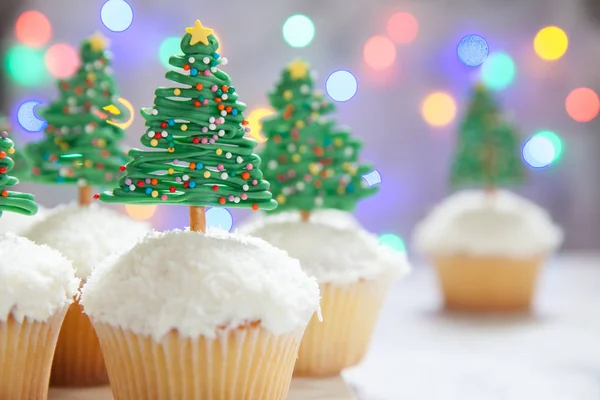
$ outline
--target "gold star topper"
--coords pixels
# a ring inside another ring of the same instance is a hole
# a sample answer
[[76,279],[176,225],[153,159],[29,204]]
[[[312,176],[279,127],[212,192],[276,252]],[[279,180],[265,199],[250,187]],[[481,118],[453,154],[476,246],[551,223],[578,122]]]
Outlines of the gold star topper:
[[107,39],[98,32],[97,32],[92,35],[92,36],[88,38],[88,42],[89,42],[93,51],[98,52],[99,52],[105,49],[107,45],[108,41]]
[[213,29],[203,27],[203,26],[199,20],[196,20],[195,25],[191,27],[186,28],[186,32],[191,34],[190,45],[194,45],[198,43],[202,43],[205,45],[209,45],[208,36],[213,33]]
[[310,66],[306,63],[300,59],[296,59],[295,61],[288,65],[287,69],[289,72],[292,80],[297,80],[306,78]]

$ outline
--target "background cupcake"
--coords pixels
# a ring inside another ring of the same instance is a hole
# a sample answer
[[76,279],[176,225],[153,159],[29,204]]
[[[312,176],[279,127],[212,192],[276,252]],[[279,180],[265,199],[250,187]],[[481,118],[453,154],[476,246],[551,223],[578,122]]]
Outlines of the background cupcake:
[[562,234],[545,211],[531,202],[512,193],[497,189],[500,185],[519,183],[524,179],[524,168],[519,156],[518,138],[514,129],[508,122],[502,120],[498,105],[484,86],[478,84],[474,91],[471,103],[462,124],[451,177],[454,186],[479,186],[483,189],[459,192],[449,197],[436,207],[415,229],[415,246],[433,261],[438,273],[446,307],[450,308],[480,310],[520,310],[529,308],[540,268],[550,253],[558,247],[562,240]]

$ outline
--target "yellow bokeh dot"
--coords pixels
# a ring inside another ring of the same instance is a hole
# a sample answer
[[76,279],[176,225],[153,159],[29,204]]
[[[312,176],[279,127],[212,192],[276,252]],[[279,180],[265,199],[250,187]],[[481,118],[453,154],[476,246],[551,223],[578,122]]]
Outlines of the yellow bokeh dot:
[[337,147],[342,147],[344,143],[343,139],[339,138],[335,138],[337,139],[334,139],[334,145]]
[[67,150],[69,149],[69,145],[66,143],[62,143],[60,146],[61,150]]
[[174,170],[173,168],[169,168],[167,172],[168,172],[169,176],[170,175],[174,174]]
[[545,60],[556,60],[562,57],[568,49],[568,36],[561,28],[554,26],[549,26],[540,30],[535,37],[534,42],[534,50],[539,57]]
[[296,127],[299,128],[303,128],[305,125],[304,121],[300,120],[299,119],[296,123]]
[[299,154],[295,154],[291,156],[293,163],[298,163],[300,160],[300,156]]
[[276,201],[281,204],[284,204],[286,200],[285,196],[281,194],[280,194],[276,197]]
[[217,150],[216,148],[216,153],[217,155],[221,155],[223,153],[222,149],[218,148]]
[[154,147],[158,145],[158,141],[157,139],[153,139],[151,140],[150,141],[150,145]]
[[169,153],[172,153],[176,150],[172,147],[168,147],[167,150]]
[[345,193],[345,188],[342,186],[338,186],[337,191],[338,195],[339,193],[340,195]]
[[159,193],[158,191],[154,190],[151,192],[151,196],[154,198],[158,197]]
[[283,94],[284,99],[287,100],[291,100],[293,96],[293,94],[291,90],[285,90]]
[[174,89],[174,95],[179,96],[181,94],[181,90],[179,88],[175,88],[177,89]]
[[457,111],[456,103],[452,97],[446,93],[442,92],[436,92],[426,97],[422,104],[421,110],[422,116],[427,123],[433,126],[438,127],[446,126],[455,119]]
[[188,128],[186,124],[182,124],[180,128],[182,132],[183,131],[187,131]]
[[203,175],[205,179],[206,178],[209,178],[211,175],[209,171],[205,171]]
[[247,135],[260,143],[264,143],[267,139],[262,136],[261,133],[262,125],[261,120],[266,117],[274,114],[274,110],[267,108],[257,108],[250,112],[247,118],[248,126],[251,130]]
[[132,218],[136,220],[147,220],[151,218],[155,214],[156,210],[156,205],[144,205],[142,206],[138,205],[126,204],[125,209],[128,215]]
[[91,160],[85,160],[84,162],[84,166],[89,168],[90,167],[94,164],[93,163]]
[[7,154],[13,154],[15,153],[15,149],[13,148],[9,148],[7,152],[9,153]]

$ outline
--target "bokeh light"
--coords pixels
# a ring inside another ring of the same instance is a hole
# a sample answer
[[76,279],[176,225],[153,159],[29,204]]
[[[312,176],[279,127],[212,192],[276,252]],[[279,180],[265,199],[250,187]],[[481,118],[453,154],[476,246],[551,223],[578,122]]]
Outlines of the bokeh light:
[[35,109],[41,102],[37,100],[27,100],[20,105],[17,111],[17,119],[19,123],[23,129],[29,132],[39,132],[43,130],[47,125],[46,120],[38,118],[35,112]]
[[283,26],[283,31],[282,29],[284,40],[291,46],[297,48],[305,47],[311,43],[315,35],[315,27],[311,19],[305,15],[298,14],[290,17],[286,20]]
[[164,67],[170,68],[169,59],[172,55],[181,54],[181,47],[180,49],[181,38],[177,37],[171,37],[164,40],[161,44],[159,50],[159,58]]
[[588,122],[596,118],[600,110],[600,100],[597,94],[592,89],[584,87],[580,87],[570,92],[565,101],[565,107],[568,114],[572,119],[578,122]]
[[391,40],[398,44],[408,44],[414,40],[418,33],[418,21],[412,14],[405,12],[399,12],[391,16],[387,22],[386,31]]
[[131,25],[133,21],[133,11],[131,6],[126,0],[107,0],[103,5],[101,9],[101,19],[106,28],[114,32],[121,32],[127,30]]
[[248,115],[246,119],[248,122],[248,126],[251,130],[247,135],[255,140],[260,143],[264,143],[267,139],[261,134],[262,124],[261,119],[271,115],[275,113],[272,109],[264,107],[260,107],[252,110]]
[[422,116],[427,123],[433,126],[438,127],[446,126],[453,121],[456,116],[457,110],[456,102],[449,94],[442,92],[435,92],[426,97],[422,104],[421,110]]
[[382,182],[382,178],[380,172],[376,169],[372,171],[361,176],[365,181],[368,185],[370,187],[380,184]]
[[512,58],[507,53],[501,52],[492,52],[489,56],[481,68],[481,79],[484,84],[491,89],[498,90],[504,89],[512,83],[515,77],[516,72],[516,68]]
[[384,36],[378,35],[370,38],[366,43],[364,47],[364,57],[367,65],[374,69],[385,69],[391,66],[394,62],[396,58],[396,49],[394,43],[388,38]]
[[43,51],[29,47],[20,45],[17,45],[10,48],[6,53],[5,60],[7,72],[14,82],[20,85],[32,87],[42,84],[48,77],[47,71],[45,67]]
[[467,66],[474,67],[481,65],[487,59],[489,52],[489,47],[487,41],[481,36],[472,34],[466,36],[461,39],[457,47],[457,55],[460,61]]
[[126,213],[132,218],[136,220],[148,220],[153,217],[156,211],[156,205],[138,205],[126,204],[125,207]]
[[334,100],[338,102],[344,102],[353,98],[357,92],[358,84],[356,77],[350,72],[346,70],[339,70],[334,72],[327,78],[326,87],[327,94]]
[[233,217],[229,210],[225,208],[215,207],[206,210],[206,228],[218,228],[223,229],[227,231],[231,230],[233,226]]
[[390,248],[398,252],[405,252],[406,250],[405,244],[403,240],[398,236],[394,234],[388,233],[380,235],[378,239],[381,244]]
[[55,77],[60,79],[69,77],[76,71],[80,63],[79,54],[75,48],[67,44],[55,44],[46,51],[44,59],[48,71]]
[[554,26],[549,26],[540,30],[535,37],[534,42],[534,49],[537,55],[542,59],[551,61],[561,58],[567,50],[568,46],[568,38],[566,33],[561,28]]
[[51,24],[45,15],[38,11],[32,10],[21,14],[16,23],[16,29],[15,33],[18,40],[24,45],[32,47],[40,47],[45,45],[50,41],[52,33]]
[[561,158],[563,149],[562,141],[556,133],[549,131],[543,131],[536,134],[525,143],[522,152],[523,158],[526,163],[533,168],[539,169],[547,167]]

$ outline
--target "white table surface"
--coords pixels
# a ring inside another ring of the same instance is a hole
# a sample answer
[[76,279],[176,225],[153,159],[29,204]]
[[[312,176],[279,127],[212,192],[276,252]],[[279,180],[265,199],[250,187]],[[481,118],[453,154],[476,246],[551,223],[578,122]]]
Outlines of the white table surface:
[[430,267],[416,267],[410,276],[395,286],[384,307],[368,356],[361,365],[345,372],[344,377],[357,391],[360,400],[600,400],[600,255],[563,255],[552,260],[543,272],[533,312],[529,314],[514,315],[478,316],[440,311],[440,299],[436,279]]

